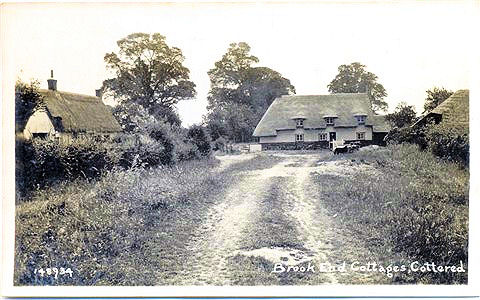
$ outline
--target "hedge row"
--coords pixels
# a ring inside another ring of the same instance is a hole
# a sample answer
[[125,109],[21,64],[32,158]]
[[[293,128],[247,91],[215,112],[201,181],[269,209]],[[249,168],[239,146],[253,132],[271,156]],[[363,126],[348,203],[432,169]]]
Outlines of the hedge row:
[[416,144],[420,147],[421,150],[429,150],[435,155],[446,160],[459,163],[465,166],[469,166],[469,134],[467,130],[449,127],[441,124],[437,125],[431,124],[424,127],[410,127],[398,129],[394,129],[387,135],[387,142],[395,144],[407,143]]
[[16,170],[17,186],[17,193],[21,196],[26,196],[30,191],[41,189],[63,181],[71,181],[79,178],[90,179],[98,177],[106,170],[110,170],[116,167],[127,169],[137,167],[151,167],[159,165],[171,165],[181,161],[205,157],[210,155],[211,149],[209,137],[204,131],[202,127],[195,126],[188,130],[173,127],[167,124],[158,123],[151,126],[143,133],[121,134],[114,138],[101,140],[93,137],[76,138],[71,141],[34,139],[33,141],[17,140],[16,147],[16,156],[17,166]]

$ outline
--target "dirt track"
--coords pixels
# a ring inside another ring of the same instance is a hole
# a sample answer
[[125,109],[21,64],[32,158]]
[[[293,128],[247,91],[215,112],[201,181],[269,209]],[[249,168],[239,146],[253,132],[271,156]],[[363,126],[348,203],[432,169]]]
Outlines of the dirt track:
[[[336,172],[341,175],[348,176],[349,172],[357,172],[337,162],[321,162],[331,153],[327,152],[310,153],[294,155],[278,153],[270,154],[282,158],[271,168],[242,172],[238,174],[238,181],[229,188],[209,210],[202,224],[193,235],[186,248],[189,253],[183,269],[175,278],[171,278],[171,283],[177,285],[230,285],[245,284],[249,285],[284,284],[334,284],[347,282],[360,275],[362,282],[369,281],[369,274],[345,274],[334,271],[319,272],[318,267],[323,263],[337,264],[345,256],[361,252],[366,253],[365,249],[350,245],[349,241],[350,237],[335,224],[334,216],[330,216],[321,203],[321,197],[311,179],[312,172]],[[274,264],[279,263],[285,267],[314,265],[317,272],[272,274]],[[240,161],[255,160],[255,155],[249,154],[241,156],[226,156],[221,158],[220,171]],[[348,247],[344,251],[337,248]],[[378,283],[378,279],[370,278]]]

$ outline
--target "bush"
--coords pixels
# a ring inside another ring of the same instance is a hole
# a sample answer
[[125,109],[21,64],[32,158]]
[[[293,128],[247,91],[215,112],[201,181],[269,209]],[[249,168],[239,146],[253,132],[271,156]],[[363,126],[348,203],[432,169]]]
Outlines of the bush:
[[217,150],[224,152],[226,151],[226,146],[228,142],[224,137],[221,136],[213,142],[213,146],[215,151],[219,151]]
[[29,191],[45,187],[64,180],[73,180],[79,178],[91,179],[100,176],[102,171],[111,169],[118,164],[119,157],[115,151],[112,151],[113,145],[105,142],[101,144],[92,138],[85,137],[77,139],[67,143],[60,140],[45,140],[41,139],[27,140],[16,140],[16,159],[23,170],[18,170],[17,175],[17,188],[21,194],[25,194]]
[[[43,188],[65,180],[71,181],[80,178],[89,179],[98,177],[106,170],[110,170],[116,166],[126,169],[138,167],[147,168],[159,165],[171,165],[181,161],[196,159],[209,156],[211,150],[209,137],[201,127],[194,127],[187,131],[179,127],[162,122],[154,122],[143,128],[141,132],[117,135],[113,140],[108,138],[101,140],[97,138],[87,136],[67,142],[52,140],[35,139],[31,141],[17,139],[16,160],[17,192],[21,198],[31,191]],[[24,171],[28,169],[28,175]]]
[[390,131],[386,138],[386,141],[392,144],[397,144],[406,143],[415,144],[419,146],[421,150],[428,150],[438,157],[451,161],[460,163],[467,167],[469,163],[469,133],[465,130],[445,126],[441,124],[429,124],[424,127],[409,127],[400,129],[396,128]]
[[155,123],[148,124],[145,129],[148,136],[153,139],[165,148],[160,157],[161,164],[170,165],[176,163],[178,160],[176,149],[176,142],[181,136],[174,126],[163,122],[153,122]]
[[[99,142],[92,138],[83,138],[79,139],[76,139],[74,143],[58,143],[58,156],[60,160],[60,163],[64,170],[65,178],[71,180],[78,178],[94,178],[100,176],[103,170],[109,170],[118,164],[118,158],[112,148],[112,144],[105,142]],[[41,141],[42,145],[49,144],[49,141]]]
[[395,128],[390,131],[386,137],[386,142],[392,144],[400,144],[405,143],[416,144],[423,150],[427,148],[428,144],[426,139],[425,128],[407,127],[402,128]]
[[134,167],[153,167],[162,164],[165,148],[158,142],[146,135],[138,133],[134,133],[132,134],[127,134],[119,136],[115,140],[117,149],[121,153],[118,165],[126,169]]
[[437,156],[450,161],[458,162],[468,167],[469,162],[469,135],[467,132],[454,128],[444,126],[440,124],[440,125],[430,127],[427,132],[428,147],[431,152]]
[[55,143],[37,143],[30,141],[20,139],[16,141],[16,164],[19,168],[16,168],[16,178],[17,192],[20,196],[24,196],[33,190],[39,189],[61,180],[65,177],[60,161]]
[[198,150],[202,156],[206,157],[210,155],[212,150],[211,143],[211,139],[204,127],[197,125],[193,125],[188,129],[187,136],[192,143],[198,148]]
[[196,145],[191,143],[187,141],[178,140],[175,144],[175,148],[177,153],[177,157],[178,161],[183,161],[195,159],[200,159],[202,156]]
[[198,126],[193,127],[187,131],[177,126],[162,122],[155,122],[145,127],[145,130],[149,137],[150,137],[162,145],[164,149],[161,159],[162,164],[169,165],[174,164],[177,162],[209,156],[211,149],[209,136],[202,127]]

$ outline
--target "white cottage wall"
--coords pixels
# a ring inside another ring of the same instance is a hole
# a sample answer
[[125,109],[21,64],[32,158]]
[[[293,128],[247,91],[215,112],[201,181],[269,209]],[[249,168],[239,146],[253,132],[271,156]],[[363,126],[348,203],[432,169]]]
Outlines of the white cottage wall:
[[327,132],[336,132],[336,136],[337,140],[342,140],[342,139],[346,141],[351,140],[357,140],[357,132],[364,132],[365,134],[365,140],[372,140],[372,129],[371,127],[367,127],[362,125],[355,128],[327,128]]
[[33,133],[44,133],[51,134],[55,133],[54,127],[49,117],[45,111],[36,111],[28,120],[23,132],[26,139],[31,139]]
[[[352,140],[357,140],[357,132],[365,132],[365,140],[372,140],[372,128],[361,125],[356,127],[340,128],[328,127],[324,129],[307,130],[300,128],[293,130],[283,130],[277,131],[277,136],[265,137],[260,137],[259,143],[282,143],[295,142],[295,135],[304,133],[304,142],[315,142],[319,141],[319,133],[326,132],[324,133],[336,132],[336,136],[337,140],[343,140],[347,141]],[[327,140],[329,137],[327,135]]]

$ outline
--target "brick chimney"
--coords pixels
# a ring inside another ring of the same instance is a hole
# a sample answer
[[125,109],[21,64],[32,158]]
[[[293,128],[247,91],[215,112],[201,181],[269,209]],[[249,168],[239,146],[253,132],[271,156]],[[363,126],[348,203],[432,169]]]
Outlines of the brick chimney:
[[47,80],[48,84],[48,89],[54,91],[58,90],[57,89],[57,80],[53,79],[53,70],[51,70],[51,78]]

